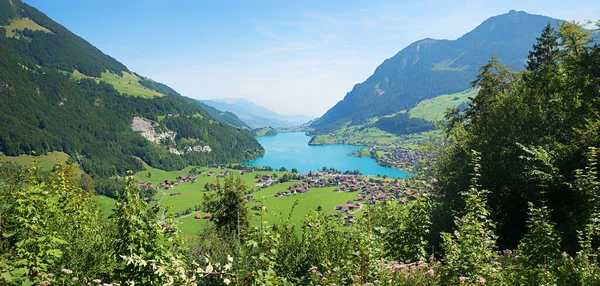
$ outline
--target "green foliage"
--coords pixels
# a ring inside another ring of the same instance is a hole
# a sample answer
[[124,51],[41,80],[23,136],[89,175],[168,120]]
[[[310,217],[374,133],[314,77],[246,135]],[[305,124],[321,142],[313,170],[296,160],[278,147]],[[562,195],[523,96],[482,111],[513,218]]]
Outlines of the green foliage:
[[112,217],[118,234],[115,240],[115,252],[118,258],[118,266],[115,272],[115,277],[123,283],[130,282],[153,285],[158,284],[187,282],[181,276],[186,274],[186,265],[183,260],[182,250],[183,242],[179,236],[179,232],[174,221],[166,216],[166,211],[158,206],[149,207],[146,203],[139,198],[139,191],[130,177],[123,193],[123,197],[116,202],[116,208]]
[[482,172],[480,182],[483,188],[489,190],[488,199],[491,206],[491,218],[497,222],[500,248],[514,249],[527,230],[528,201],[537,205],[544,200],[553,213],[553,219],[565,250],[573,253],[578,247],[577,233],[588,221],[588,197],[578,192],[570,191],[568,185],[573,185],[575,170],[582,168],[585,164],[583,157],[588,147],[598,145],[598,98],[600,83],[596,64],[600,59],[600,48],[583,28],[576,23],[562,23],[560,29],[553,33],[549,26],[544,29],[528,59],[528,70],[517,74],[512,73],[495,59],[482,67],[475,84],[481,88],[470,107],[463,112],[456,110],[448,115],[449,123],[446,130],[446,137],[451,143],[443,146],[443,154],[437,161],[436,175],[439,181],[438,188],[442,210],[434,228],[447,231],[452,223],[443,217],[462,206],[460,193],[466,188],[470,172],[468,166],[469,150],[481,151]]
[[429,243],[427,239],[431,225],[431,208],[428,201],[424,198],[420,198],[415,201],[407,204],[401,205],[391,202],[383,202],[367,210],[375,226],[375,230],[380,233],[387,256],[396,261],[413,262],[426,261],[428,257]]
[[9,183],[9,187],[0,189],[0,201],[4,202],[0,213],[1,223],[0,227],[3,237],[0,247],[0,265],[3,265],[0,277],[3,285],[18,285],[49,280],[63,268],[85,277],[99,277],[110,272],[114,262],[110,254],[112,232],[100,214],[92,200],[92,194],[81,189],[76,181],[72,167],[61,167],[48,177],[42,177],[35,168],[16,170],[5,174],[4,179]]
[[455,222],[456,228],[453,234],[445,233],[442,234],[443,241],[442,246],[445,254],[444,259],[443,275],[445,280],[451,283],[456,283],[459,277],[466,277],[467,281],[474,284],[479,278],[489,279],[497,271],[495,258],[496,236],[494,233],[495,224],[489,218],[489,212],[486,205],[487,201],[485,197],[487,192],[480,189],[479,180],[481,167],[479,154],[473,150],[472,157],[473,171],[471,181],[471,185],[468,191],[463,193],[465,201],[465,212],[463,216],[455,218]]
[[239,176],[234,176],[233,173],[224,178],[223,186],[222,188],[219,179],[214,186],[215,192],[204,194],[203,209],[211,214],[211,219],[215,224],[218,230],[227,233],[235,233],[237,238],[240,239],[242,234],[249,225],[249,212],[244,199],[244,193],[247,187]]

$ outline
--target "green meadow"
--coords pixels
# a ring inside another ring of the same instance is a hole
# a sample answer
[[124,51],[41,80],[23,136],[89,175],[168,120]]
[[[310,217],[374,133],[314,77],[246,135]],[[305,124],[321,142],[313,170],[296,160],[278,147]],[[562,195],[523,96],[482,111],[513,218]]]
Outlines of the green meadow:
[[122,94],[126,94],[132,96],[138,96],[148,98],[152,98],[156,96],[164,96],[164,94],[147,88],[140,84],[140,78],[135,74],[124,72],[122,76],[107,71],[102,73],[101,78],[96,78],[88,76],[83,74],[77,70],[74,70],[72,76],[76,80],[85,78],[94,79],[97,81],[101,80],[107,83],[112,85],[118,92]]
[[[278,184],[265,188],[258,187],[255,175],[276,174],[281,177],[285,172],[258,171],[240,176],[251,192],[255,200],[246,204],[249,209],[256,205],[264,206],[267,210],[263,215],[263,220],[275,223],[281,218],[287,218],[292,207],[296,201],[298,201],[290,220],[297,225],[301,225],[303,218],[310,213],[315,212],[319,205],[323,211],[329,213],[333,211],[336,205],[342,204],[351,199],[356,199],[358,193],[333,192],[334,187],[322,188],[311,188],[308,193],[279,198],[274,196],[277,192],[284,191],[290,186],[301,182],[289,182]],[[162,198],[161,205],[169,207],[171,213],[182,212],[189,208],[193,209],[196,205],[201,206],[204,200],[203,195],[207,193],[204,188],[205,183],[212,183],[217,180],[216,175],[229,169],[223,169],[203,167],[196,167],[199,172],[204,171],[216,173],[211,177],[197,175],[197,182],[186,182],[176,186],[173,190],[159,190],[154,198],[159,202]],[[156,185],[167,179],[174,180],[181,175],[188,175],[193,166],[179,171],[165,171],[148,167],[148,170],[139,172],[134,175],[135,179],[152,183]],[[198,213],[204,216],[205,212],[192,211],[192,213],[178,218],[182,232],[189,237],[198,233],[207,220],[194,218]],[[98,198],[103,211],[111,209],[114,205],[114,200],[105,198]],[[259,211],[250,210],[251,220],[251,225],[258,226],[261,220]],[[239,174],[239,170],[231,170],[235,174]],[[170,196],[174,193],[181,193],[180,195]]]
[[434,98],[421,101],[420,103],[409,111],[410,116],[414,118],[420,118],[431,121],[442,120],[445,113],[448,108],[455,108],[464,102],[467,102],[469,97],[473,98],[478,94],[478,90],[474,89],[470,89],[459,93],[443,95],[438,96]]
[[20,18],[22,19],[11,20],[9,25],[1,26],[6,29],[6,37],[12,37],[19,38],[17,31],[22,31],[28,29],[34,31],[42,31],[46,33],[52,33],[51,31],[44,27],[38,24],[29,18]]
[[151,98],[157,96],[164,96],[164,94],[158,92],[147,88],[143,86],[139,83],[140,78],[136,75],[128,72],[124,72],[122,77],[116,74],[108,72],[103,72],[101,79],[102,80],[114,86],[116,90],[122,94],[127,94],[133,96],[137,96]]
[[49,154],[37,156],[29,155],[12,156],[0,155],[0,163],[6,162],[10,162],[25,166],[31,165],[35,161],[37,162],[40,169],[46,171],[52,170],[54,166],[58,163],[66,163],[69,155],[63,152],[50,152]]

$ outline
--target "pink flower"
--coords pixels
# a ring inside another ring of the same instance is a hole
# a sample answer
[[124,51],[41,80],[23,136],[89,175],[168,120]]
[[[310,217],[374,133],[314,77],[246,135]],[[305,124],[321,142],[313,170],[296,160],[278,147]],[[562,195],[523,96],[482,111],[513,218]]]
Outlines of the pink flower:
[[466,282],[467,278],[465,277],[460,277],[458,278],[461,284],[464,284]]
[[53,273],[49,273],[48,275],[51,279],[52,278],[55,276]]
[[74,281],[78,281],[78,277],[73,277],[72,280]]
[[434,268],[433,270],[432,268],[430,269],[426,272],[426,275],[432,276],[432,278],[435,274]]
[[51,284],[47,281],[42,281],[44,282],[41,282],[37,285],[40,286],[48,286]]
[[98,286],[101,282],[101,280],[99,279],[95,279],[91,281],[95,284],[98,284]]
[[482,284],[485,284],[486,280],[485,278],[481,278],[481,277],[477,279],[477,283],[478,282]]
[[73,273],[73,271],[69,269],[62,269],[61,272],[67,275],[69,275]]

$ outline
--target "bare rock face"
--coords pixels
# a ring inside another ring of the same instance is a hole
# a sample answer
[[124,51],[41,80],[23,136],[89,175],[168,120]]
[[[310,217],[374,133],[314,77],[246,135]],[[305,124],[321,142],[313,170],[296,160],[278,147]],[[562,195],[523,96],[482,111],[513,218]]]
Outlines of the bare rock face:
[[163,132],[158,132],[153,128],[160,125],[159,123],[152,121],[143,119],[139,117],[134,117],[131,126],[134,132],[140,132],[142,136],[148,140],[160,145],[161,140],[167,138],[174,142],[177,133],[168,129]]
[[175,139],[178,133],[167,129],[163,129],[166,131],[157,132],[155,128],[161,125],[156,122],[138,117],[134,117],[131,126],[132,130],[136,132],[140,132],[141,135],[148,140],[156,144],[161,144],[162,139],[169,139],[173,144],[173,146],[168,148],[169,153],[170,152],[178,155],[182,155],[188,152],[204,152],[208,153],[213,151],[209,146],[196,145],[191,147],[184,148],[186,149],[184,150],[177,149]]

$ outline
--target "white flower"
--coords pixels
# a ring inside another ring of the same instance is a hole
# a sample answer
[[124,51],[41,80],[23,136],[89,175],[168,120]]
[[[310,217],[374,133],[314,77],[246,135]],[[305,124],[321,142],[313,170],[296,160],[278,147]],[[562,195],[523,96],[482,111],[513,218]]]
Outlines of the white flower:
[[228,285],[232,282],[228,279],[226,278],[222,281],[227,285]]

